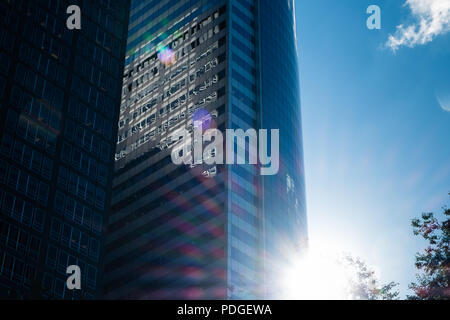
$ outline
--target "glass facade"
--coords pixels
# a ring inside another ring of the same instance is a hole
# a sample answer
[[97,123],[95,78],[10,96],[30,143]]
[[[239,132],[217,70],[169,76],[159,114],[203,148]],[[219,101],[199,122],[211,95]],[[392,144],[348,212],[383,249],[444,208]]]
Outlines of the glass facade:
[[[211,0],[133,0],[131,4],[116,153],[111,209],[108,219],[104,283],[105,298],[124,299],[224,299],[261,298],[275,296],[277,288],[273,281],[284,258],[282,249],[288,248],[298,251],[307,237],[299,89],[293,1]],[[207,128],[230,129],[280,129],[280,172],[274,176],[260,176],[259,165],[208,165],[201,161],[189,165],[175,166],[171,160],[172,149],[179,139],[176,132],[184,127],[190,132],[194,131],[194,120],[207,117]]]
[[[228,266],[227,271],[228,279],[227,296],[231,299],[255,299],[263,296],[262,277],[262,271],[264,266],[262,241],[263,237],[262,205],[260,200],[262,195],[260,171],[257,165],[233,165],[228,167],[227,187],[228,193],[226,217],[227,215],[227,254]],[[257,30],[258,20],[257,2],[244,0],[229,1],[229,44],[228,48],[229,56],[229,88],[228,95],[229,99],[227,128],[247,130],[251,128],[260,129],[259,113],[259,91],[258,87],[259,57],[258,39],[259,35]]]
[[[73,1],[57,0],[12,0],[0,2],[0,121],[2,130],[0,136],[0,298],[88,299],[97,297],[100,291],[103,250],[103,232],[109,206],[118,118],[128,16],[128,3],[124,0]],[[80,5],[82,12],[82,30],[71,31],[66,27],[67,7],[74,4]],[[81,269],[82,289],[70,291],[66,286],[66,267],[77,264]]]
[[277,1],[264,0],[260,2],[259,30],[260,36],[260,83],[261,97],[260,119],[262,128],[280,128],[280,169],[277,175],[264,177],[262,201],[263,203],[265,271],[265,297],[276,297],[279,290],[278,284],[282,270],[291,257],[300,254],[307,241],[307,229],[303,154],[301,120],[297,42],[296,37],[294,0],[283,1],[281,6]]
[[175,166],[171,160],[171,150],[175,142],[174,135],[181,127],[193,131],[192,119],[204,112],[208,114],[216,127],[225,128],[227,119],[227,49],[227,7],[224,1],[132,1],[125,72],[124,77],[116,156],[116,170],[113,186],[112,209],[109,217],[105,279],[105,294],[107,298],[162,299],[174,298],[183,299],[201,298],[222,299],[226,297],[226,217],[224,213],[226,206],[226,172],[224,167],[195,164],[191,166]]

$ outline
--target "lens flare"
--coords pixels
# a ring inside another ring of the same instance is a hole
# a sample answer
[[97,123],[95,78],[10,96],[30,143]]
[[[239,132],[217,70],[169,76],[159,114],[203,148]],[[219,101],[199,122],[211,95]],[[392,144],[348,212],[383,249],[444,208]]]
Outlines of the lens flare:
[[281,281],[281,299],[290,300],[347,300],[354,299],[352,292],[352,285],[357,279],[357,271],[344,262],[344,258],[345,254],[340,251],[334,251],[326,249],[313,248],[309,248],[307,252],[290,260],[289,264],[282,268]]
[[174,65],[176,62],[176,56],[175,52],[171,49],[167,47],[163,46],[159,46],[157,50],[158,54],[157,53],[158,58],[163,65],[167,67]]
[[305,257],[299,259],[292,264],[291,268],[286,270],[285,277],[282,284],[283,291],[283,295],[282,299],[295,300],[344,300],[348,299],[348,284],[351,276],[344,266],[340,265],[331,258],[324,255],[308,253]]
[[192,120],[194,124],[197,123],[201,122],[202,128],[201,128],[203,133],[204,132],[209,129],[215,128],[215,122],[211,114],[205,109],[201,108],[201,109],[196,110],[192,116]]

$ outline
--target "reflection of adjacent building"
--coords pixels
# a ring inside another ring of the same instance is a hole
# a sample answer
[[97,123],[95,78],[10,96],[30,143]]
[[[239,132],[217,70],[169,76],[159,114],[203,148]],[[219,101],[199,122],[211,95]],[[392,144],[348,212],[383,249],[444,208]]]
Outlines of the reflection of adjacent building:
[[[292,0],[274,4],[267,0],[256,1],[246,0],[216,1],[157,1],[132,1],[116,155],[116,166],[107,236],[104,285],[106,298],[165,299],[169,298],[186,299],[260,298],[270,295],[267,278],[276,271],[271,263],[279,258],[279,247],[295,247],[306,234],[304,189],[297,59],[295,48]],[[208,126],[220,129],[279,128],[281,133],[280,174],[273,177],[261,178],[258,166],[246,165],[225,166],[219,165],[208,166],[202,162],[179,166],[173,165],[170,152],[179,139],[178,131],[184,127],[192,133],[195,119],[206,119]]]
[[[0,1],[0,12],[0,137],[0,298],[40,298],[63,299],[91,298],[97,296],[100,288],[101,246],[106,211],[108,207],[114,146],[115,127],[118,116],[123,58],[127,6],[126,1],[102,2],[81,1],[83,9],[83,30],[75,32],[66,28],[66,8],[61,1]],[[74,264],[80,266],[82,271],[82,291],[68,291],[66,287],[66,267]]]

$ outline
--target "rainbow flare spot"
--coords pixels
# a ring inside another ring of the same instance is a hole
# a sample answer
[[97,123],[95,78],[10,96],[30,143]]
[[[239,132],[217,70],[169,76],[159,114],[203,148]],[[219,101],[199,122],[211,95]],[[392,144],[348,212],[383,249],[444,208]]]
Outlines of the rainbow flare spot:
[[159,46],[157,50],[158,53],[157,54],[158,58],[164,66],[168,67],[174,65],[176,62],[176,56],[175,52],[171,49],[167,47],[163,46]]

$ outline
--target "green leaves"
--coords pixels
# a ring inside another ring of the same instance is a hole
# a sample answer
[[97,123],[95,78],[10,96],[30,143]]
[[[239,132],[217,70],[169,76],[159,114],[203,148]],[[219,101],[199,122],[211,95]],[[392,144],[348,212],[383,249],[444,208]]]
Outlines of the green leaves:
[[408,296],[409,299],[418,300],[450,300],[450,209],[444,207],[442,213],[444,217],[444,221],[440,221],[435,217],[433,213],[423,213],[421,219],[413,219],[411,223],[414,235],[420,236],[429,242],[429,246],[421,253],[417,253],[415,265],[417,269],[421,272],[416,276],[417,282],[411,283],[408,287],[414,291],[414,296]]

